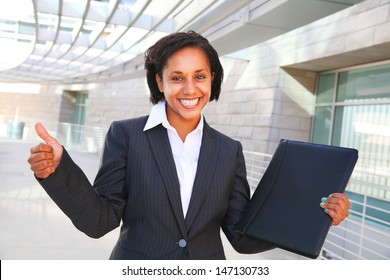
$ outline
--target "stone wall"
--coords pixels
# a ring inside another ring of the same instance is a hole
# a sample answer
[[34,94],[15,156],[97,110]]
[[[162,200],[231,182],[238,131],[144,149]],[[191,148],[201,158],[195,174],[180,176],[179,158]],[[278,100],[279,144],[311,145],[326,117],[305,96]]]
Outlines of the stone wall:
[[87,125],[103,127],[107,129],[112,122],[116,120],[138,117],[149,113],[152,106],[149,99],[146,79],[143,78],[139,79],[134,79],[123,81],[118,81],[107,83],[97,84],[96,87],[89,91],[89,94],[87,110]]
[[62,97],[61,94],[56,94],[51,91],[49,87],[45,85],[41,85],[41,90],[37,93],[18,93],[0,92],[0,114],[4,120],[14,119],[17,111],[18,111],[19,119],[37,119],[35,120],[44,119],[42,120],[51,119],[58,122],[61,101]]
[[23,131],[21,137],[17,136],[17,138],[22,138],[32,140],[29,136],[30,132],[34,130],[34,125],[37,121],[41,121],[45,122],[49,121],[55,123],[59,121],[59,115],[62,95],[53,93],[47,85],[42,85],[38,93],[24,93],[4,92],[0,92],[0,137],[6,137],[10,136],[10,130],[13,130],[11,122],[19,121],[23,123]]

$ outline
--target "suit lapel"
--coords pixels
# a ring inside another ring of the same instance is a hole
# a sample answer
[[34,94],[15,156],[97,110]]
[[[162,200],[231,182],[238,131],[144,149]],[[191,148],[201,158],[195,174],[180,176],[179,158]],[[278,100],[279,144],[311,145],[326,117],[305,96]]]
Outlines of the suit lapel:
[[196,175],[193,188],[190,205],[185,220],[188,230],[191,225],[193,220],[198,212],[207,194],[217,161],[217,157],[219,148],[218,142],[219,142],[217,137],[213,137],[211,129],[206,122],[204,124],[203,135],[199,158],[198,162]]
[[168,195],[179,226],[184,238],[188,237],[187,236],[187,231],[185,226],[183,213],[180,194],[180,186],[172,153],[166,129],[162,125],[158,125],[158,126],[152,129],[146,131],[147,137],[149,141],[150,147],[163,180],[165,184]]

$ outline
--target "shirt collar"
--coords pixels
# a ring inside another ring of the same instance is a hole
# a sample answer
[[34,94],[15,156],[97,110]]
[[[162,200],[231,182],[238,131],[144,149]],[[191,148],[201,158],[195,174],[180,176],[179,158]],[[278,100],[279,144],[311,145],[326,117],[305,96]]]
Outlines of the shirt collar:
[[[153,106],[152,108],[146,124],[143,130],[144,131],[146,131],[155,127],[160,124],[162,124],[165,128],[170,129],[174,129],[169,123],[167,119],[166,110],[166,102],[167,101],[163,100]],[[194,130],[202,131],[203,129],[204,123],[203,116],[201,113],[201,118],[199,123],[196,129]]]

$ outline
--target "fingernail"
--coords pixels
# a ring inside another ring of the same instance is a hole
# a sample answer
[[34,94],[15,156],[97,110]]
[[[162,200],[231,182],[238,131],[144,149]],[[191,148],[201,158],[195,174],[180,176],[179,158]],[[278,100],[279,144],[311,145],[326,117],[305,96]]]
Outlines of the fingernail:
[[321,200],[323,202],[324,202],[329,198],[327,197],[322,197]]
[[321,202],[320,205],[322,207],[326,204],[323,202]]
[[327,213],[329,210],[328,208],[325,208],[324,211],[325,212]]
[[331,194],[327,197],[330,198],[332,197],[332,194]]

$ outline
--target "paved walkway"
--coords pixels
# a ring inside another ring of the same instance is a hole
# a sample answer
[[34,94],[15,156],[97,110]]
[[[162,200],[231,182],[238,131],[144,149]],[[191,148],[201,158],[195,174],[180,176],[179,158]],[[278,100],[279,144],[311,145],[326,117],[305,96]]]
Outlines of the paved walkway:
[[[4,139],[0,139],[0,246],[0,260],[11,260],[49,259],[58,260],[107,260],[118,236],[119,228],[99,239],[92,239],[76,229],[71,222],[59,209],[43,190],[34,178],[27,162],[30,147],[36,144]],[[253,255],[242,255],[235,252],[225,240],[226,255],[228,259],[303,259],[299,256],[279,249]],[[72,158],[84,171],[92,182],[97,170],[100,156],[93,154],[88,154],[70,151]]]

